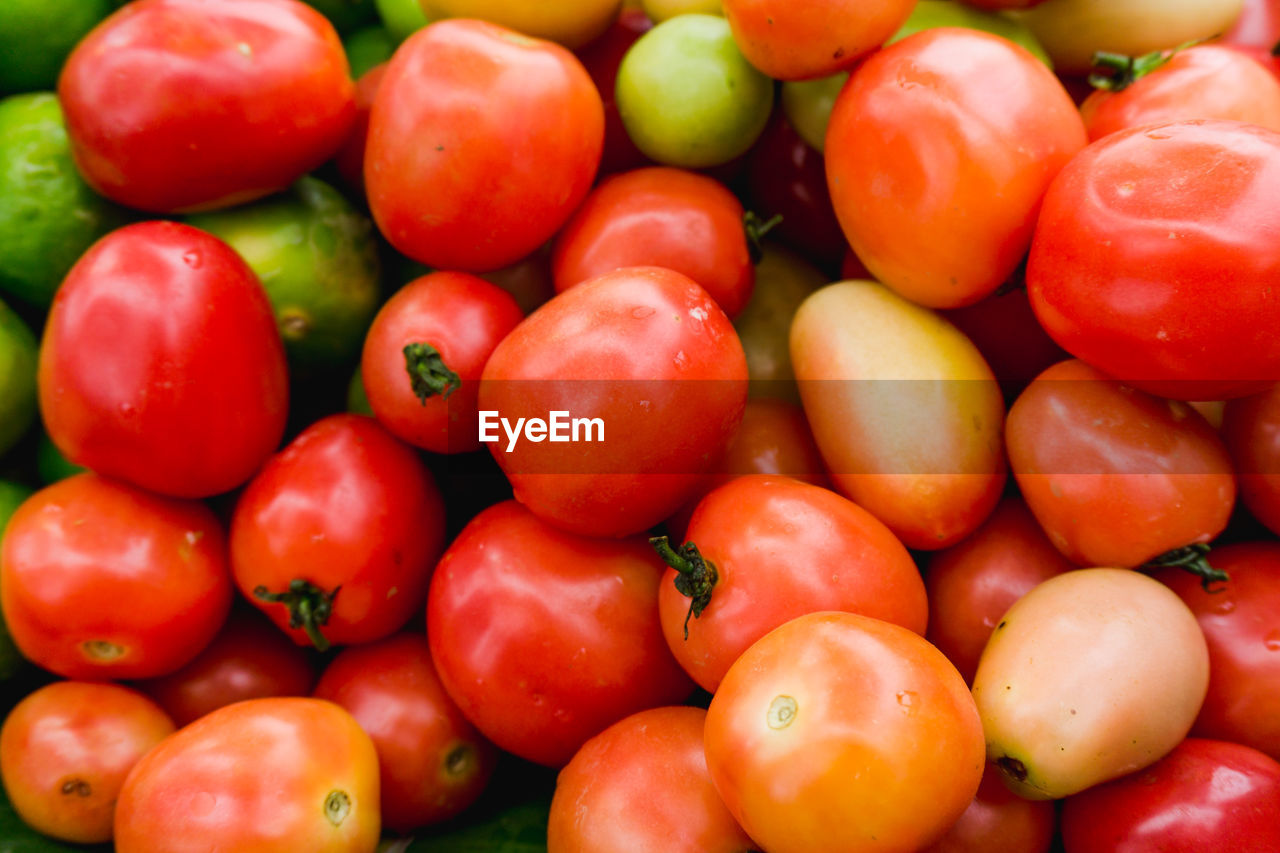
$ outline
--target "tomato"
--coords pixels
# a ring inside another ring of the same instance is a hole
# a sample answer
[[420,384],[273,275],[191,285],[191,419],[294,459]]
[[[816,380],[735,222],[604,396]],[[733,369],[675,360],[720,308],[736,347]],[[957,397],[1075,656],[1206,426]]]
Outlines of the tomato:
[[562,0],[552,3],[530,3],[525,0],[419,0],[425,14],[432,20],[449,17],[481,19],[494,22],[527,35],[552,40],[573,48],[584,45],[601,35],[618,15],[621,0]]
[[379,763],[382,825],[400,832],[449,819],[463,811],[484,791],[497,759],[495,748],[480,736],[445,692],[432,662],[426,636],[406,633],[344,650],[327,666],[313,695],[336,703],[350,712],[374,741]]
[[[1280,287],[1280,209],[1265,200],[1280,196],[1280,132],[1231,121],[1195,120],[1128,129],[1092,144],[1062,171],[1045,198],[1029,257],[1026,280],[1032,306],[1047,331],[1066,350],[1104,372],[1148,392],[1177,399],[1216,400],[1260,392],[1280,378],[1280,352],[1268,330],[1280,322],[1280,302],[1271,291]],[[1200,178],[1211,167],[1217,177],[1208,183]]]
[[365,177],[369,206],[380,229],[397,250],[429,266],[466,271],[493,270],[514,262],[533,252],[559,229],[588,191],[598,167],[603,142],[604,116],[600,96],[582,65],[571,53],[556,44],[522,36],[497,25],[471,20],[447,20],[431,24],[414,34],[394,54],[373,102],[365,160]]
[[[1187,119],[1232,119],[1280,131],[1280,80],[1242,53],[1224,46],[1205,44],[1178,51],[1150,72],[1134,71],[1132,58],[1115,56],[1108,67],[1119,67],[1109,83],[1086,98],[1080,107],[1091,142],[1122,129],[1160,122]],[[1137,64],[1158,62],[1157,54],[1137,58]]]
[[360,193],[364,193],[364,162],[368,138],[369,118],[373,102],[387,68],[387,61],[375,65],[362,74],[356,82],[354,97],[356,116],[346,139],[335,155],[335,164],[345,184]]
[[948,657],[968,683],[972,681],[982,652],[997,623],[1011,605],[1034,586],[1075,566],[1056,550],[1021,499],[1010,497],[1003,499],[981,526],[961,542],[933,554],[928,563],[924,581],[928,595],[929,625],[925,637]]
[[1033,381],[1011,407],[1006,426],[1006,441],[1012,470],[1028,505],[1056,548],[1079,566],[1136,567],[1172,551],[1211,542],[1226,525],[1235,501],[1235,483],[1230,459],[1219,436],[1200,414],[1185,403],[1160,399],[1125,386],[1079,361],[1071,360],[1052,366]]
[[1158,850],[1162,853],[1193,853],[1205,850],[1264,851],[1274,849],[1280,824],[1280,763],[1254,749],[1234,743],[1193,738],[1185,740],[1160,761],[1138,773],[1101,785],[1067,799],[1063,807],[1062,827],[1065,853],[1106,853],[1123,850]]
[[1003,853],[1048,853],[1054,838],[1056,815],[1053,803],[1023,799],[1014,794],[1001,782],[999,774],[988,764],[976,795],[964,812],[939,840],[922,849],[921,853],[990,853],[997,850]]
[[332,644],[369,642],[395,632],[420,610],[433,564],[444,545],[444,506],[435,482],[415,453],[368,417],[340,413],[313,423],[264,466],[238,499],[231,524],[230,543],[232,573],[241,592],[300,644],[312,643],[322,651]]
[[114,13],[80,41],[67,60],[57,86],[75,161],[89,185],[110,199],[144,210],[168,212],[230,206],[280,190],[334,155],[355,119],[354,88],[341,42],[331,24],[318,12],[297,0],[229,0],[212,5],[202,0],[140,0]]
[[711,777],[726,805],[750,836],[771,853],[857,853],[861,851],[914,850],[936,839],[964,812],[978,788],[983,769],[982,730],[974,704],[962,679],[942,654],[915,633],[896,625],[849,613],[814,613],[792,620],[755,642],[730,669],[710,704],[705,727],[705,753]]
[[1225,406],[1222,415],[1222,435],[1234,464],[1242,501],[1254,516],[1273,532],[1280,534],[1280,384],[1261,394],[1234,400]]
[[246,853],[270,853],[306,850],[321,853],[374,853],[380,830],[377,756],[372,742],[351,715],[336,705],[318,699],[295,698],[254,699],[224,707],[183,728],[145,755],[125,780],[116,808],[115,837],[117,853],[182,853],[223,849]]
[[555,293],[550,258],[550,245],[546,244],[528,256],[508,266],[490,272],[482,273],[480,277],[496,285],[511,295],[525,315],[531,313],[551,298]]
[[656,609],[662,564],[642,537],[617,540],[588,539],[551,528],[512,500],[483,510],[467,525],[436,566],[427,603],[428,639],[441,682],[469,720],[500,748],[547,766],[564,766],[585,741],[630,713],[683,700],[693,688],[664,643]]
[[1175,591],[1195,614],[1208,644],[1210,664],[1209,689],[1193,730],[1196,736],[1226,740],[1251,746],[1280,761],[1280,635],[1275,616],[1280,610],[1280,544],[1271,541],[1226,545],[1212,551],[1213,566],[1227,572],[1230,579],[1207,592],[1185,573],[1167,569],[1154,575]]
[[749,853],[755,846],[722,804],[708,773],[703,747],[704,710],[690,707],[661,707],[631,715],[588,741],[558,775],[548,826],[547,853],[612,853],[623,849],[635,853]]
[[728,189],[712,178],[678,169],[654,166],[609,177],[593,190],[556,238],[552,261],[557,293],[589,279],[628,266],[660,266],[684,274],[704,288],[730,318],[738,314],[749,300],[754,284],[754,270],[749,252],[742,205]]
[[819,290],[800,306],[791,327],[791,354],[807,417],[836,489],[885,523],[909,548],[938,549],[958,542],[978,526],[997,503],[1006,478],[1001,437],[1004,415],[1000,390],[984,360],[966,337],[939,316],[902,298],[877,282],[848,280]]
[[[1049,68],[1053,68],[1052,61],[1036,37],[1022,22],[1011,16],[999,13],[997,9],[1033,5],[1044,0],[935,0],[918,0],[906,22],[886,44],[890,44],[922,30],[942,26],[956,26],[989,32],[1007,39],[1027,49]],[[975,8],[988,10],[978,12]]]
[[517,327],[498,346],[484,369],[478,406],[519,427],[517,418],[548,419],[553,411],[567,412],[567,419],[597,419],[598,429],[589,426],[574,440],[547,442],[537,435],[519,441],[500,434],[489,448],[514,488],[515,497],[546,522],[583,535],[620,536],[644,530],[671,514],[688,496],[727,445],[741,417],[747,391],[745,358],[729,320],[705,291],[682,274],[657,267],[625,268],[584,282],[556,296]]
[[477,402],[481,373],[495,347],[524,317],[514,299],[498,286],[466,273],[438,272],[414,280],[397,291],[378,313],[365,339],[361,371],[370,406],[381,424],[400,439],[436,453],[457,453],[479,449]]
[[857,14],[850,14],[849,4],[843,0],[804,0],[800,3],[781,0],[723,0],[723,9],[732,29],[734,37],[749,62],[774,79],[793,80],[824,76],[849,68],[863,56],[879,47],[905,22],[914,5],[910,0],[872,0],[858,4]]
[[928,618],[924,584],[908,552],[886,527],[865,510],[833,491],[788,478],[768,475],[747,475],[735,479],[704,496],[692,515],[683,544],[657,540],[659,553],[669,565],[658,596],[664,636],[676,659],[703,688],[714,693],[729,668],[753,642],[792,618],[822,610],[854,612],[892,622],[922,635]]
[[170,222],[146,222],[120,228],[99,241],[80,258],[58,290],[45,327],[40,354],[38,382],[42,420],[52,440],[71,461],[159,493],[182,497],[205,497],[226,491],[246,481],[281,441],[289,403],[285,355],[269,301],[253,272],[231,248],[217,238],[188,226]]
[[1026,50],[1000,37],[970,29],[943,27],[922,31],[882,50],[858,67],[837,99],[827,133],[825,151],[828,182],[836,214],[854,251],[876,278],[915,302],[931,307],[954,308],[979,301],[1008,279],[1023,259],[1030,244],[1042,198],[1056,174],[1086,143],[1083,125],[1075,106],[1053,73]]
[[617,107],[615,91],[618,71],[623,58],[633,43],[653,26],[653,21],[639,8],[624,6],[617,18],[601,36],[577,51],[577,55],[590,75],[602,98],[605,116],[604,146],[600,166],[600,174],[607,174],[641,167],[648,162],[627,134]]
[[942,316],[970,338],[991,368],[1006,395],[1011,398],[1022,390],[1040,373],[1052,365],[1069,357],[1046,333],[1037,320],[1024,287],[1014,287],[1005,292],[997,292],[972,305],[941,312]]
[[1232,26],[1223,35],[1223,43],[1260,47],[1271,49],[1280,38],[1280,6],[1272,0],[1244,0],[1242,7]]
[[5,622],[22,654],[38,665],[65,677],[90,679],[143,678],[169,673],[191,660],[216,634],[228,614],[232,596],[224,533],[213,513],[201,504],[157,496],[134,487],[87,473],[63,480],[37,492],[15,512],[6,528],[0,562],[0,594]]
[[278,696],[304,696],[310,693],[316,679],[315,666],[305,652],[256,612],[234,610],[218,635],[189,663],[167,675],[134,683],[135,687],[153,698],[178,726],[184,726],[220,707],[248,699]]
[[11,711],[0,731],[0,772],[9,801],[25,823],[44,834],[75,843],[101,843],[111,840],[116,798],[128,772],[144,754],[174,731],[174,724],[159,707],[140,693],[115,685],[80,682],[55,682],[28,695]]

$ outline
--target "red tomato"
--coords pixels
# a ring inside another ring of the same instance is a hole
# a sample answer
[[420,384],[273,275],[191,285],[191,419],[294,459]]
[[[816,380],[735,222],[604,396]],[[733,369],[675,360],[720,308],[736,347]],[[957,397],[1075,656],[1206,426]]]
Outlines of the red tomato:
[[356,83],[354,98],[356,113],[346,140],[334,157],[337,169],[348,186],[362,194],[364,190],[364,179],[363,170],[368,137],[369,119],[371,108],[387,68],[387,62],[376,65],[364,73]]
[[160,493],[183,497],[204,497],[227,491],[245,482],[280,443],[289,404],[284,350],[271,306],[255,275],[235,251],[208,233],[174,222],[148,222],[123,227],[100,240],[79,259],[57,292],[44,331],[39,364],[40,407],[44,425],[59,450],[72,462]]
[[427,607],[428,636],[440,679],[469,720],[500,748],[548,766],[564,766],[584,742],[613,723],[639,710],[682,701],[693,688],[664,643],[656,609],[662,564],[642,537],[616,541],[584,538],[560,531],[542,522],[512,500],[485,509],[470,522],[442,557],[432,580]]
[[849,68],[861,57],[877,48],[898,30],[910,14],[915,3],[910,0],[862,0],[853,15],[848,0],[722,0],[723,11],[730,24],[735,42],[748,61],[769,76],[781,80],[805,79],[824,76]]
[[67,60],[57,86],[73,155],[82,175],[97,191],[122,204],[159,213],[231,206],[282,189],[332,156],[345,139],[355,115],[353,84],[343,47],[331,24],[317,11],[296,0],[139,0],[120,9],[80,41]]
[[1255,517],[1273,532],[1280,534],[1280,384],[1264,393],[1231,401],[1223,409],[1221,433],[1234,463],[1242,500]]
[[170,674],[136,683],[135,687],[152,697],[179,726],[184,726],[220,707],[248,699],[278,696],[304,696],[310,693],[316,679],[315,667],[305,652],[255,611],[234,611],[220,632],[192,661]]
[[328,645],[367,642],[387,636],[402,627],[422,606],[432,566],[444,544],[444,506],[437,487],[415,452],[392,437],[370,417],[347,414],[328,416],[309,427],[266,465],[243,492],[235,508],[230,537],[232,572],[242,593],[300,644]]
[[1164,570],[1155,576],[1173,589],[1194,612],[1208,644],[1210,664],[1209,689],[1192,731],[1195,736],[1222,739],[1251,746],[1280,761],[1280,631],[1275,614],[1280,613],[1280,544],[1273,542],[1231,544],[1212,550],[1212,566],[1228,573],[1230,579],[1206,593],[1192,576],[1173,570]]
[[754,284],[754,270],[748,248],[742,205],[728,189],[710,177],[670,167],[649,167],[609,177],[593,190],[557,237],[553,255],[553,271],[557,293],[582,282],[624,267],[643,266],[665,267],[688,276],[706,290],[730,318],[739,313],[749,300]]
[[494,768],[498,753],[470,724],[444,690],[432,662],[426,637],[418,634],[402,634],[342,651],[325,670],[313,695],[336,703],[351,713],[373,740],[379,762],[382,825],[400,832],[449,819],[463,811],[482,793]]
[[518,426],[518,418],[548,419],[553,411],[567,412],[566,418],[597,418],[601,428],[579,433],[579,441],[544,442],[537,438],[512,441],[499,433],[489,448],[514,487],[515,497],[548,523],[587,536],[621,536],[644,530],[670,515],[698,485],[698,477],[722,454],[741,418],[747,391],[747,368],[741,345],[727,317],[704,290],[682,274],[661,268],[641,267],[611,272],[559,294],[519,325],[495,350],[484,370],[478,405]]
[[1083,125],[1074,104],[1052,72],[1028,51],[1003,38],[977,30],[943,27],[918,32],[878,52],[856,69],[836,100],[827,132],[825,150],[828,182],[835,211],[854,251],[876,278],[910,300],[929,307],[952,308],[975,303],[1006,281],[1022,261],[1032,237],[1041,201],[1054,176],[1086,143]]
[[752,475],[737,478],[706,495],[692,515],[684,546],[661,543],[659,551],[669,565],[658,594],[664,636],[676,659],[703,688],[714,693],[728,669],[752,643],[792,618],[822,610],[854,612],[892,622],[922,635],[927,623],[927,604],[923,581],[907,550],[882,523],[860,507],[832,491],[782,476]]
[[769,853],[857,853],[864,851],[915,850],[937,839],[964,812],[978,789],[985,761],[982,726],[974,702],[960,676],[942,654],[916,634],[899,626],[851,613],[813,613],[788,622],[759,640],[732,666],[710,704],[705,729],[705,756],[715,787],[743,828]]
[[703,752],[704,710],[690,707],[664,707],[633,714],[586,742],[558,776],[549,819],[547,838],[548,853],[613,853],[624,850],[634,853],[748,853],[756,847],[728,812],[712,784]]
[[948,657],[968,683],[972,682],[981,653],[1000,618],[1017,599],[1044,580],[1075,567],[1056,550],[1021,499],[1006,497],[976,531],[957,544],[936,553],[930,558],[924,580],[929,600],[929,623],[926,638]]
[[1053,802],[1023,799],[1010,791],[1003,783],[998,772],[988,764],[976,795],[961,816],[938,841],[922,849],[921,853],[1046,853],[1054,840],[1056,814]]
[[1006,438],[1011,468],[1028,505],[1056,548],[1079,566],[1138,567],[1171,551],[1209,542],[1225,528],[1235,502],[1235,483],[1230,460],[1220,437],[1199,413],[1183,402],[1163,400],[1125,386],[1080,361],[1070,360],[1046,369],[1015,401],[1006,420]]
[[202,504],[157,496],[87,472],[55,483],[31,496],[11,517],[4,536],[0,562],[0,595],[5,623],[20,651],[35,664],[65,677],[89,679],[146,678],[171,672],[190,661],[218,633],[233,599],[222,525]]
[[115,685],[77,682],[55,682],[28,695],[11,711],[0,731],[0,773],[9,802],[24,822],[41,833],[76,843],[104,843],[111,839],[116,798],[130,769],[144,754],[174,731],[174,724],[156,704],[139,693]]
[[1177,51],[1165,64],[1129,83],[1121,82],[1116,90],[1099,89],[1085,99],[1080,108],[1091,142],[1119,130],[1160,122],[1187,119],[1232,119],[1280,131],[1280,80],[1242,53],[1224,46],[1204,44]]
[[599,164],[604,136],[604,112],[598,91],[579,61],[566,48],[481,21],[453,18],[427,26],[410,37],[394,54],[372,107],[364,172],[369,204],[379,228],[397,250],[430,266],[474,271],[499,269],[531,253],[558,230],[589,190]]
[[1147,850],[1163,853],[1199,853],[1206,850],[1271,852],[1280,840],[1280,763],[1249,747],[1233,743],[1192,738],[1186,740],[1158,762],[1141,771],[1095,787],[1066,799],[1062,814],[1062,833],[1066,853],[1106,853]]
[[1280,4],[1273,0],[1244,0],[1243,6],[1231,29],[1223,37],[1223,41],[1227,43],[1270,48],[1280,41]]
[[117,853],[201,853],[212,850],[233,850],[237,853],[285,853],[292,851],[371,853],[378,847],[380,825],[377,757],[373,743],[350,714],[334,704],[314,698],[253,699],[221,708],[175,733],[142,757],[124,783],[116,808],[115,837]]
[[1025,287],[1015,287],[1004,293],[995,293],[972,305],[939,312],[972,341],[987,362],[1006,395],[1012,398],[1046,368],[1069,357],[1044,331],[1031,308]]
[[436,453],[457,453],[479,449],[477,402],[480,378],[485,364],[498,343],[524,318],[514,298],[496,285],[467,273],[435,272],[417,279],[402,287],[381,307],[365,338],[361,368],[365,391],[374,415],[395,437]]
[[[1151,393],[1187,400],[1223,399],[1259,392],[1280,379],[1280,351],[1270,330],[1280,326],[1280,247],[1280,207],[1270,201],[1280,197],[1280,133],[1236,122],[1200,119],[1124,130],[1092,144],[1062,171],[1045,198],[1028,261],[1026,281],[1032,305],[1047,332],[1069,352],[1112,376]],[[1210,169],[1215,179],[1203,180]]]
[[619,65],[630,46],[652,27],[653,23],[641,8],[628,7],[623,9],[604,34],[578,50],[577,55],[594,82],[601,96],[604,109],[604,143],[599,172],[605,174],[637,168],[649,162],[631,140],[625,129],[616,105],[615,89]]

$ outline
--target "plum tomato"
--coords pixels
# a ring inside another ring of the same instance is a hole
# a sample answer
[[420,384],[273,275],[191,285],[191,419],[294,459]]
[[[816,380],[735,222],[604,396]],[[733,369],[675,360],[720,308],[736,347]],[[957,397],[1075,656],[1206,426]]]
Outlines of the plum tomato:
[[960,817],[939,840],[919,851],[926,853],[1047,853],[1055,839],[1056,811],[1052,802],[1024,799],[1011,792],[991,765],[987,765],[975,797]]

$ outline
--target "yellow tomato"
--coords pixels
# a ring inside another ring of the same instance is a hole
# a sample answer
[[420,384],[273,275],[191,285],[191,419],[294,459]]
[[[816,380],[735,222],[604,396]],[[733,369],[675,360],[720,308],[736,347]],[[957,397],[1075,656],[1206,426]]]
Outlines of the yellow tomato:
[[576,48],[586,44],[604,32],[617,16],[621,7],[621,0],[556,0],[552,2],[532,2],[528,0],[419,0],[428,20],[452,17],[475,18],[503,25],[526,35],[552,40],[571,48]]

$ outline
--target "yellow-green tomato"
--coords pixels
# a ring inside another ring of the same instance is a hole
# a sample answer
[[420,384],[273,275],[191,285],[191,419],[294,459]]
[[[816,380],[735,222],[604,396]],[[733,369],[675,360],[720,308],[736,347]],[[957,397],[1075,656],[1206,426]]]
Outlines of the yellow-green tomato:
[[1192,612],[1171,589],[1145,575],[1128,569],[1093,568],[1068,572],[1041,583],[1016,602],[997,625],[980,659],[972,690],[983,721],[988,760],[996,764],[1009,788],[1028,799],[1056,799],[1145,767],[1160,759],[1185,737],[1196,717],[1208,687],[1209,661],[1205,639]]
[[639,4],[647,16],[656,24],[681,14],[702,14],[723,15],[721,0],[644,0]]
[[808,80],[784,82],[781,89],[781,102],[786,117],[804,141],[817,150],[824,151],[826,131],[835,101],[849,76],[849,72],[840,72],[834,75]]
[[799,307],[790,330],[790,352],[804,408],[817,443],[837,489],[885,523],[909,548],[938,549],[962,540],[982,522],[997,502],[1007,476],[1002,441],[1004,407],[1000,389],[984,359],[967,337],[939,315],[902,298],[877,281],[843,281],[818,290]]
[[1133,56],[1175,47],[1185,42],[1209,38],[1228,31],[1240,13],[1245,0],[1048,0],[1029,9],[1008,13],[1026,25],[1046,49],[1059,73],[1081,75],[1090,71],[1094,52],[1105,51]]
[[419,0],[424,13],[431,20],[453,17],[481,19],[501,25],[526,35],[552,40],[571,48],[583,46],[604,32],[617,16],[621,5],[620,0],[509,0]]

